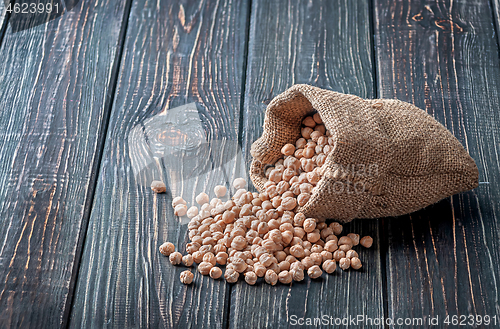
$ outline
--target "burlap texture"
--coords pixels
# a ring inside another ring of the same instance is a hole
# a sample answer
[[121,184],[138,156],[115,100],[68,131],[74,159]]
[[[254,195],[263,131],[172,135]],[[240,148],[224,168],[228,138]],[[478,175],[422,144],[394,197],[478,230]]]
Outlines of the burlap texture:
[[249,175],[257,189],[263,193],[266,180],[264,172],[265,166],[276,162],[283,155],[279,152],[286,143],[294,143],[300,136],[301,124],[303,117],[316,110],[334,139],[335,143],[322,168],[322,177],[308,203],[297,210],[310,217],[348,222],[356,218],[374,218],[403,215],[423,208],[449,196],[478,186],[478,170],[474,161],[455,137],[442,125],[424,111],[411,104],[399,100],[381,99],[370,100],[302,84],[293,86],[273,99],[267,107],[262,136],[250,147],[253,158]]

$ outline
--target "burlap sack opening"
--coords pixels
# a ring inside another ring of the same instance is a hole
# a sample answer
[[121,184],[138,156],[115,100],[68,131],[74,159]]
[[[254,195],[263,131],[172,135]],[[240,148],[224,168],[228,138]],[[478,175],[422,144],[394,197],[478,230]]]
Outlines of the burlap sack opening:
[[294,143],[300,137],[301,123],[304,116],[316,110],[334,139],[334,145],[322,169],[322,177],[308,203],[299,209],[308,217],[348,222],[356,218],[374,218],[403,215],[423,208],[449,196],[478,186],[478,170],[474,161],[455,137],[442,125],[425,112],[411,104],[397,100],[382,99],[368,100],[352,95],[344,94],[302,84],[293,86],[273,99],[267,108],[262,136],[254,142],[251,148],[253,159],[250,170],[250,176],[257,189],[263,193],[266,180],[264,172],[265,165],[273,164],[282,156],[280,150],[286,143]]

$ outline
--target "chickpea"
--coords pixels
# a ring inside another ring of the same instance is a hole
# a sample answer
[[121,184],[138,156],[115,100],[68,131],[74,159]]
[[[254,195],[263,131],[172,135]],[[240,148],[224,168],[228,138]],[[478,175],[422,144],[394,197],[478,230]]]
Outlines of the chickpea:
[[286,270],[279,272],[278,277],[279,281],[283,284],[288,284],[292,282],[293,278],[292,279],[292,274],[287,270]]
[[315,279],[320,277],[322,275],[322,271],[320,267],[318,265],[314,265],[310,267],[309,266],[308,273],[309,277],[311,277],[311,279]]
[[351,259],[352,261],[352,258],[358,258],[359,256],[357,252],[353,250],[348,250],[345,257]]
[[308,233],[307,234],[307,238],[308,242],[313,243],[315,243],[319,241],[320,239],[320,234],[318,230],[315,230],[315,231]]
[[188,270],[181,272],[180,277],[180,281],[184,284],[188,285],[192,283],[194,278],[194,276],[192,272]]
[[304,250],[302,246],[297,244],[297,245],[292,246],[290,249],[290,254],[295,257],[298,258],[303,258],[305,255]]
[[307,116],[302,122],[302,124],[306,126],[307,127],[309,127],[314,128],[316,125],[316,123],[312,116]]
[[190,207],[187,211],[187,213],[186,213],[188,218],[192,219],[194,217],[198,215],[198,208],[195,206]]
[[174,252],[169,255],[169,259],[172,265],[176,265],[180,264],[182,260],[182,256],[181,253],[177,252]]
[[339,259],[345,258],[345,252],[340,250],[338,250],[333,253],[333,258],[338,262],[341,260]]
[[233,283],[237,282],[237,281],[239,277],[239,273],[235,271],[236,270],[230,268],[226,268],[224,275],[225,278],[228,283]]
[[245,282],[250,285],[255,285],[257,281],[257,277],[258,278],[255,272],[249,271],[251,272],[247,272],[244,274],[245,280]]
[[310,134],[311,139],[315,142],[317,143],[320,137],[324,135],[319,131],[316,131],[316,130]]
[[203,262],[207,262],[213,265],[214,267],[216,264],[216,259],[215,255],[211,252],[208,252],[204,254],[203,258]]
[[301,261],[301,262],[304,266],[305,269],[308,269],[314,265],[314,262],[312,258],[308,256],[304,257]]
[[292,277],[293,281],[299,282],[304,280],[304,270],[296,269],[292,269],[288,272],[292,274]]
[[326,129],[324,125],[322,124],[320,124],[315,127],[315,131],[316,131],[320,132],[323,136],[326,133]]
[[299,206],[303,206],[308,202],[310,198],[310,194],[305,193],[301,193],[297,198],[297,202]]
[[203,261],[203,257],[204,253],[202,251],[198,250],[199,251],[196,251],[192,254],[194,262],[198,264],[202,262]]
[[214,189],[214,191],[215,195],[219,198],[225,196],[227,192],[227,188],[226,187],[221,185],[217,185]]
[[333,273],[336,269],[336,262],[333,260],[329,259],[325,261],[324,260],[322,267],[325,272],[329,274]]
[[320,113],[316,113],[312,116],[314,117],[312,117],[316,124],[322,124],[323,122],[319,114]]
[[321,253],[321,255],[324,263],[326,260],[330,260],[334,257],[333,256],[332,252],[326,251],[328,250],[323,250]]
[[341,258],[339,261],[339,267],[343,270],[347,270],[350,266],[350,259],[348,258]]
[[370,248],[372,246],[373,242],[373,238],[372,238],[369,236],[364,236],[360,241],[360,243],[363,247],[368,248]]
[[192,255],[189,254],[182,257],[182,262],[185,266],[189,267],[193,265],[194,259],[193,259]]
[[334,252],[338,249],[337,242],[333,240],[329,240],[331,241],[326,242],[324,248],[324,250],[328,251],[333,253]]
[[334,235],[338,235],[337,236],[341,234],[343,229],[342,225],[339,223],[335,222],[331,224],[330,225],[333,231]]
[[246,184],[246,183],[245,179],[241,178],[236,178],[233,182],[233,187],[236,189],[241,189],[245,188]]
[[267,270],[265,276],[265,282],[269,284],[274,286],[277,282],[278,280],[278,276],[275,271],[271,270]]
[[180,205],[175,206],[174,211],[174,215],[177,216],[181,217],[187,214],[187,209],[186,205],[182,204],[178,204]]
[[311,134],[314,130],[310,127],[306,127],[301,129],[301,134],[303,138],[307,139],[311,138]]
[[354,244],[352,240],[352,239],[347,236],[342,236],[338,241],[338,245],[349,245],[351,249]]
[[165,193],[166,191],[166,185],[162,181],[154,180],[153,182],[152,180],[151,186],[150,186],[153,191],[153,192],[158,193]]
[[351,250],[351,246],[347,244],[343,245],[341,245],[339,246],[339,250],[340,250],[344,252],[349,252],[347,251]]
[[295,146],[292,144],[286,144],[282,147],[281,152],[281,153],[285,155],[285,156],[289,156],[293,154],[294,154],[295,150]]
[[209,272],[210,277],[214,279],[217,279],[221,277],[222,275],[222,270],[218,267],[212,267]]
[[315,230],[316,228],[316,220],[312,218],[308,218],[304,221],[303,225],[304,231],[307,233],[309,233]]
[[297,201],[295,198],[291,197],[287,197],[283,199],[282,198],[281,205],[284,210],[292,210],[296,207],[297,203]]
[[242,250],[247,247],[247,242],[245,238],[241,236],[236,236],[231,243],[231,247],[236,250]]
[[195,201],[200,205],[201,205],[205,204],[209,202],[209,196],[205,193],[203,192],[196,196]]
[[209,273],[213,266],[211,263],[207,262],[201,262],[198,266],[198,268],[197,268],[200,274],[205,275],[209,275]]
[[353,269],[357,270],[361,268],[362,266],[362,264],[359,258],[358,257],[354,257],[350,259],[350,265]]
[[165,256],[170,256],[174,251],[175,253],[175,246],[170,242],[164,242],[159,248],[160,253]]
[[220,265],[226,265],[228,257],[229,257],[227,253],[225,252],[218,252],[216,256],[216,263]]

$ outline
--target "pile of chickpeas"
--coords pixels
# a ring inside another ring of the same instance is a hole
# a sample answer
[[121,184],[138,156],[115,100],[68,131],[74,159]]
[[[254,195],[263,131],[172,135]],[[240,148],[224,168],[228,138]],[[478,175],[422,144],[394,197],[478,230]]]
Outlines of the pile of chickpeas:
[[[266,283],[274,285],[278,282],[289,284],[293,281],[303,281],[306,271],[308,276],[313,279],[319,278],[325,272],[331,275],[339,266],[343,271],[351,268],[357,270],[363,267],[358,254],[352,247],[359,245],[370,248],[374,240],[368,236],[361,238],[358,234],[352,233],[342,236],[343,225],[335,222],[330,224],[313,218],[308,218],[296,209],[306,204],[321,178],[320,171],[328,153],[332,150],[333,140],[323,124],[318,114],[304,118],[300,138],[294,144],[286,144],[281,151],[284,157],[276,162],[274,166],[267,168],[265,174],[268,179],[263,193],[250,192],[245,189],[246,181],[238,177],[233,183],[235,192],[232,198],[226,201],[221,200],[227,193],[226,186],[216,186],[214,190],[215,198],[211,198],[204,192],[195,197],[199,207],[193,206],[188,209],[185,201],[180,197],[173,198],[172,205],[176,216],[187,215],[190,219],[188,226],[190,242],[186,246],[186,256],[176,251],[172,243],[166,242],[160,246],[160,252],[168,258],[173,265],[182,264],[190,268],[196,262],[198,271],[216,280],[223,275],[228,283],[236,283],[241,275],[250,286],[256,284],[258,278],[263,278]],[[194,275],[189,269],[181,273],[180,279],[182,283],[189,284],[193,281]],[[156,181],[151,184],[154,191],[164,191],[161,182]],[[224,275],[220,266],[225,266]]]

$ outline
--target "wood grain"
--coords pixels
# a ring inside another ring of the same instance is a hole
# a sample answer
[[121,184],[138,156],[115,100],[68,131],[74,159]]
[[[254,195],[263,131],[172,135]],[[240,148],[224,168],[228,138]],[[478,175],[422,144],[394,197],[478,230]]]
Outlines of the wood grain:
[[[224,280],[214,280],[200,275],[195,269],[195,282],[188,286],[181,284],[179,274],[187,268],[172,265],[158,251],[159,244],[171,240],[183,253],[187,239],[185,220],[175,217],[171,205],[172,197],[182,195],[191,206],[196,193],[205,190],[210,193],[215,184],[227,184],[238,170],[233,157],[224,158],[237,146],[247,21],[249,7],[245,1],[221,0],[217,1],[135,1],[132,8],[114,104],[84,250],[70,326],[75,328],[112,326],[122,328],[150,327],[155,328],[213,327],[220,328],[226,327],[229,304],[229,287]],[[168,193],[155,195],[147,185],[152,177],[164,180],[168,186]],[[170,109],[192,102],[197,102],[198,118],[188,115],[187,122],[182,116],[188,112]],[[207,149],[190,138],[197,134],[210,145]],[[140,163],[141,154],[146,171],[134,172],[135,164]],[[163,157],[155,148],[168,150]],[[138,145],[145,145],[144,149],[134,148]],[[187,147],[192,141],[196,146]]]
[[[249,163],[250,157],[249,150],[252,142],[260,136],[267,102],[295,83],[307,83],[320,87],[367,97],[374,97],[372,72],[369,1],[347,1],[301,1],[297,2],[277,1],[253,1],[252,5],[247,76],[244,108],[243,149]],[[321,280],[311,280],[307,278],[303,282],[286,285],[279,284],[273,287],[262,282],[253,287],[241,282],[235,285],[231,294],[230,327],[237,328],[287,327],[293,324],[294,318],[327,316],[338,317],[361,314],[373,317],[383,317],[383,294],[379,245],[375,245],[373,249],[358,249],[365,266],[362,271],[343,271],[339,269],[333,276],[324,274]],[[359,220],[345,226],[345,233],[353,232],[373,236],[375,241],[379,241],[378,220],[363,221]]]
[[14,34],[8,26],[0,51],[2,62],[0,68],[0,148],[0,327],[9,328],[62,327],[67,319],[68,311],[67,307],[73,287],[75,263],[79,257],[79,239],[81,231],[87,224],[85,217],[86,200],[95,183],[94,164],[100,150],[99,136],[102,129],[103,118],[107,116],[106,102],[119,43],[119,34],[123,19],[124,3],[111,1],[81,2],[79,6],[60,19]]
[[500,32],[499,34],[500,28],[500,0],[491,0],[492,6],[492,14],[495,22],[495,30],[499,45],[500,48]]
[[496,187],[500,182],[498,159],[500,119],[497,114],[500,102],[499,88],[500,72],[498,49],[489,1],[441,1],[435,4],[424,1],[396,1],[390,2],[375,0],[375,27],[378,83],[381,96],[408,101],[424,109],[447,127],[461,142],[477,163],[482,184],[475,190],[459,194],[411,215],[387,220],[388,243],[387,264],[388,277],[389,317],[440,317],[441,321],[448,315],[480,315],[499,316],[499,286],[500,281],[499,208],[500,192]]
[[6,25],[7,22],[5,20],[7,15],[6,8],[4,1],[0,1],[0,41],[4,34],[7,26]]

